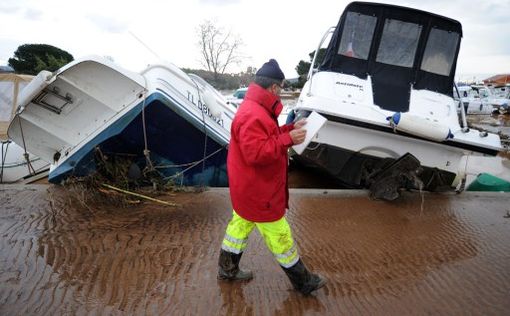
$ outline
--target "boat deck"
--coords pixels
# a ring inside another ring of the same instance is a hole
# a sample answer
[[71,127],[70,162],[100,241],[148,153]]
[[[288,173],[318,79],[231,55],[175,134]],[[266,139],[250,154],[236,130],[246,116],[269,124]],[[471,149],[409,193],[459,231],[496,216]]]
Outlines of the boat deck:
[[178,208],[148,202],[122,207],[108,206],[94,202],[79,204],[81,194],[50,185],[0,186],[0,315],[100,314],[105,315],[292,315],[442,314],[505,315],[510,309],[510,217],[510,193],[465,192],[461,194],[423,194],[406,192],[401,199],[391,203],[371,200],[365,191],[316,190],[296,189],[291,191],[291,207],[288,218],[304,262],[315,271],[320,271],[330,282],[309,298],[292,291],[290,283],[265,246],[258,232],[253,233],[240,266],[254,270],[255,278],[247,283],[220,282],[216,280],[218,251],[231,210],[228,189],[213,189],[200,193],[167,194],[158,198],[179,203]]

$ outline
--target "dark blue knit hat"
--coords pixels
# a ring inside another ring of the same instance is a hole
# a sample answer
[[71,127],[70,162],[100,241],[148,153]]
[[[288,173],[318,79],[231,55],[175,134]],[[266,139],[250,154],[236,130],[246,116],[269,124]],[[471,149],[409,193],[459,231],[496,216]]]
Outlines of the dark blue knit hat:
[[270,59],[268,62],[264,63],[260,69],[256,72],[256,76],[261,76],[279,80],[284,80],[285,76],[275,59]]

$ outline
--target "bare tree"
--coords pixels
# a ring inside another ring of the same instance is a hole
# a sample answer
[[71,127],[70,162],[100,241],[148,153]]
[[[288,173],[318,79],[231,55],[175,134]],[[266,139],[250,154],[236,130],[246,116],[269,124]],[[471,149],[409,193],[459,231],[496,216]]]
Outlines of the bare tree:
[[202,65],[215,74],[214,75],[216,80],[219,74],[223,74],[228,66],[232,64],[241,62],[242,57],[239,53],[239,50],[243,43],[240,37],[230,31],[226,32],[223,28],[216,25],[211,20],[206,20],[198,26],[198,33],[199,39],[198,44],[201,50],[202,59],[201,60]]

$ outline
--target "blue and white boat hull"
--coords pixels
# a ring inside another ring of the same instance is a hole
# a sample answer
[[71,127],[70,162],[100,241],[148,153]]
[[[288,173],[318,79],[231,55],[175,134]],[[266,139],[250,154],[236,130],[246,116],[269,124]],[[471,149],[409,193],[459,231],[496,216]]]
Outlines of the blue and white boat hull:
[[71,63],[54,74],[42,73],[36,78],[22,98],[17,115],[22,123],[18,125],[13,124],[8,131],[12,138],[24,139],[31,151],[53,162],[49,176],[49,182],[58,183],[72,176],[87,176],[98,169],[98,152],[110,159],[116,156],[126,157],[142,170],[147,167],[147,152],[152,166],[164,180],[186,185],[227,186],[226,159],[230,125],[235,109],[226,103],[220,94],[199,77],[187,75],[172,65],[160,65],[150,67],[140,74],[130,73],[98,57],[94,57]]

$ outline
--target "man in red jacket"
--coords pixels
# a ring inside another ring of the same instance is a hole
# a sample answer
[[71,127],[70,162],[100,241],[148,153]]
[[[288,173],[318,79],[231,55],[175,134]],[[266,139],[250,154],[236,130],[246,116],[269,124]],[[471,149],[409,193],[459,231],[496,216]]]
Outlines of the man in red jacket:
[[233,207],[233,216],[227,227],[220,253],[218,278],[222,280],[250,280],[254,275],[249,271],[243,271],[238,268],[242,253],[246,249],[248,238],[254,227],[259,230],[266,244],[289,278],[294,288],[304,294],[308,294],[326,284],[325,279],[308,271],[300,258],[287,221],[284,214],[288,208],[288,148],[304,141],[307,132],[303,127],[307,122],[303,120],[279,127],[277,118],[283,108],[279,95],[283,85],[284,75],[276,61],[272,58],[257,71],[255,80],[249,87],[244,99],[237,112],[231,126],[231,137],[227,161],[227,166],[231,199]]

